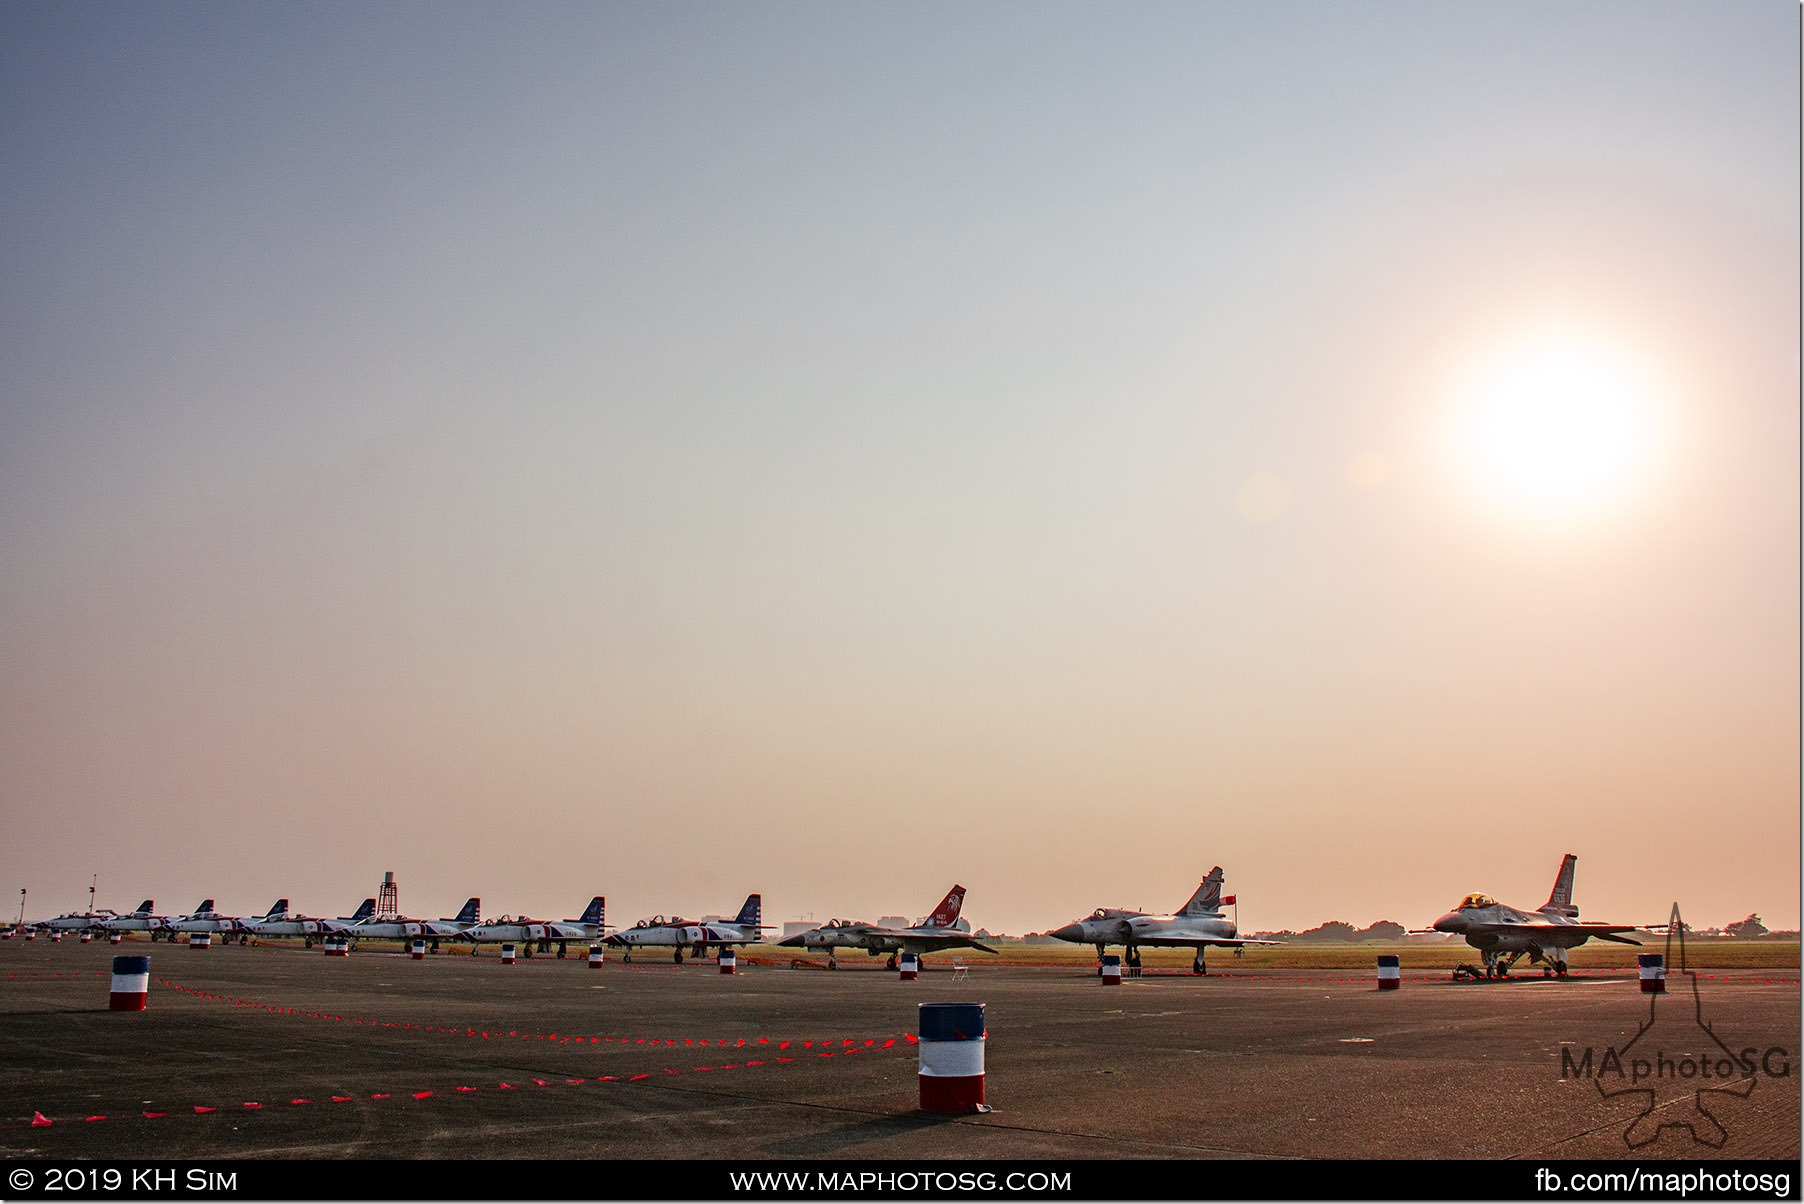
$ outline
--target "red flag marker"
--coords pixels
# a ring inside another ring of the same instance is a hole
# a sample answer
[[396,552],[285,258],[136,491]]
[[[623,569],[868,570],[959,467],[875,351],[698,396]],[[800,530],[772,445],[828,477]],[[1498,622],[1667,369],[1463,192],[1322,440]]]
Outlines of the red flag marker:
[[194,1106],[194,1112],[198,1114],[209,1113],[216,1110],[212,1107]]
[[165,1117],[168,1114],[164,1112],[149,1112],[147,1111],[142,1113],[143,1118],[152,1119]]
[[34,1110],[31,1127],[46,1127],[54,1123],[40,1112]]
[[419,1100],[429,1097],[434,1094],[432,1091],[422,1091],[420,1092],[412,1093],[412,1098]]

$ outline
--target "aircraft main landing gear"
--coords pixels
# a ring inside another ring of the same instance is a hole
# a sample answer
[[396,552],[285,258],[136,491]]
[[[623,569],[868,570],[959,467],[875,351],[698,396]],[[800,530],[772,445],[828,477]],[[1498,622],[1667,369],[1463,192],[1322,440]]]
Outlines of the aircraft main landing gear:
[[1198,976],[1206,976],[1208,972],[1205,959],[1202,950],[1199,948],[1194,960],[1192,970],[1193,975]]

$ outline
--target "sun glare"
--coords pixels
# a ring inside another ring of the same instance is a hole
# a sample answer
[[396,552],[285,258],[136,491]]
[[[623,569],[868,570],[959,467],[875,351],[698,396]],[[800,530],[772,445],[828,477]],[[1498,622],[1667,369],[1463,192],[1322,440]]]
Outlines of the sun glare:
[[1541,516],[1570,517],[1614,503],[1633,488],[1652,460],[1659,423],[1656,387],[1632,360],[1604,344],[1570,337],[1544,337],[1511,345],[1482,362],[1461,393],[1455,438],[1461,473],[1481,494],[1515,512]]

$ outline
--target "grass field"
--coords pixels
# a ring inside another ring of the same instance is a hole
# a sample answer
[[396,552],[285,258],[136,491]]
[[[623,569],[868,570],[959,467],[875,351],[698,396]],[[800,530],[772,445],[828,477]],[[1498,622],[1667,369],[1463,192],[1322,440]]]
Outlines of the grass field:
[[[1286,969],[1372,969],[1379,954],[1397,954],[1405,970],[1446,969],[1479,961],[1478,951],[1459,940],[1440,941],[1348,944],[1295,944],[1246,948],[1240,957],[1225,949],[1208,953],[1210,970],[1226,972]],[[1799,941],[1698,940],[1687,943],[1687,962],[1691,969],[1767,969],[1800,972]],[[1088,967],[1095,964],[1094,950],[1088,946],[996,942],[1000,956],[967,949],[956,952],[974,966],[988,964]],[[1665,952],[1665,938],[1650,937],[1642,948],[1593,942],[1570,952],[1569,963],[1574,969],[1634,968],[1638,952]],[[1189,969],[1193,955],[1186,949],[1142,949],[1141,956],[1145,969]],[[791,960],[825,964],[824,954],[795,958],[792,950],[756,945],[742,956],[761,963],[788,964]],[[882,961],[850,950],[838,959],[849,966]],[[946,962],[953,953],[930,955],[930,962]],[[1517,964],[1516,973],[1530,968],[1525,958]]]
[[[1208,953],[1211,971],[1256,973],[1263,970],[1300,969],[1370,969],[1379,954],[1397,954],[1405,970],[1451,969],[1462,963],[1478,963],[1478,951],[1455,938],[1442,941],[1373,942],[1357,944],[1303,943],[1245,948],[1241,957],[1226,949]],[[1687,943],[1687,964],[1691,969],[1785,971],[1797,976],[1802,962],[1799,940],[1694,938]],[[929,962],[942,965],[956,955],[973,965],[1093,967],[1095,952],[1090,946],[990,941],[1001,953],[994,955],[968,949],[930,955]],[[1665,937],[1647,936],[1642,949],[1594,941],[1569,953],[1569,964],[1576,970],[1635,967],[1638,952],[1666,953]],[[757,944],[741,951],[741,960],[748,965],[815,965],[825,968],[826,955]],[[1185,970],[1191,965],[1191,950],[1143,948],[1142,963],[1146,969]],[[838,959],[845,968],[881,968],[885,959],[847,950]],[[367,940],[360,943],[360,952],[404,953],[404,941]],[[441,955],[471,956],[472,947],[448,940],[441,941]],[[636,960],[650,964],[671,960],[668,950],[641,951]],[[301,949],[299,939],[254,940],[254,944]],[[568,948],[569,959],[584,960],[587,947],[573,941]],[[485,945],[478,956],[499,960],[499,948]],[[1517,963],[1516,972],[1534,971],[1525,959]],[[609,949],[608,961],[618,961],[619,950]],[[1676,951],[1669,969],[1676,969]]]

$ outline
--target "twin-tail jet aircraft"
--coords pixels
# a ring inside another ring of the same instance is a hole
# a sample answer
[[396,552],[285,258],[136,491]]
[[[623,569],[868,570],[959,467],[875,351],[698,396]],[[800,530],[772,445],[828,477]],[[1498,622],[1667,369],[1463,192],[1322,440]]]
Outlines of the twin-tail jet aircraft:
[[681,964],[686,947],[697,958],[704,957],[709,946],[720,948],[758,943],[762,938],[761,894],[750,894],[733,921],[691,921],[676,917],[667,918],[661,915],[642,920],[629,929],[622,929],[605,937],[608,944],[624,948],[623,961],[630,962],[632,950],[637,948],[658,947],[673,948],[673,961]]
[[505,942],[523,944],[528,957],[536,943],[539,952],[549,952],[553,943],[557,944],[557,957],[565,957],[568,941],[597,941],[605,932],[605,897],[595,896],[579,919],[559,921],[539,921],[522,917],[517,919],[505,916],[469,927],[461,934],[461,938],[477,945],[479,953],[481,944]]
[[843,948],[865,950],[869,956],[889,953],[888,966],[895,969],[898,953],[911,953],[919,957],[939,950],[968,947],[991,953],[998,951],[977,941],[972,935],[969,922],[960,918],[966,888],[955,884],[931,914],[907,928],[890,928],[865,922],[839,919],[780,941],[778,946],[828,950],[828,969],[836,969],[835,950]]
[[1543,977],[1568,974],[1566,952],[1591,938],[1638,946],[1642,943],[1621,934],[1637,931],[1640,926],[1579,922],[1579,908],[1572,902],[1576,855],[1566,854],[1547,903],[1532,913],[1506,906],[1481,893],[1468,894],[1456,908],[1433,922],[1432,931],[1458,934],[1481,953],[1483,977],[1503,978],[1518,959],[1526,953],[1532,964],[1543,963]]
[[1126,909],[1100,907],[1089,917],[1053,930],[1049,935],[1075,943],[1094,944],[1100,960],[1108,944],[1123,944],[1129,967],[1140,965],[1138,947],[1186,947],[1195,949],[1192,972],[1197,975],[1207,975],[1205,952],[1210,947],[1237,948],[1248,945],[1271,945],[1279,942],[1238,937],[1235,923],[1221,914],[1221,905],[1234,903],[1234,896],[1222,897],[1223,869],[1215,866],[1186,904],[1175,914],[1161,915]]

